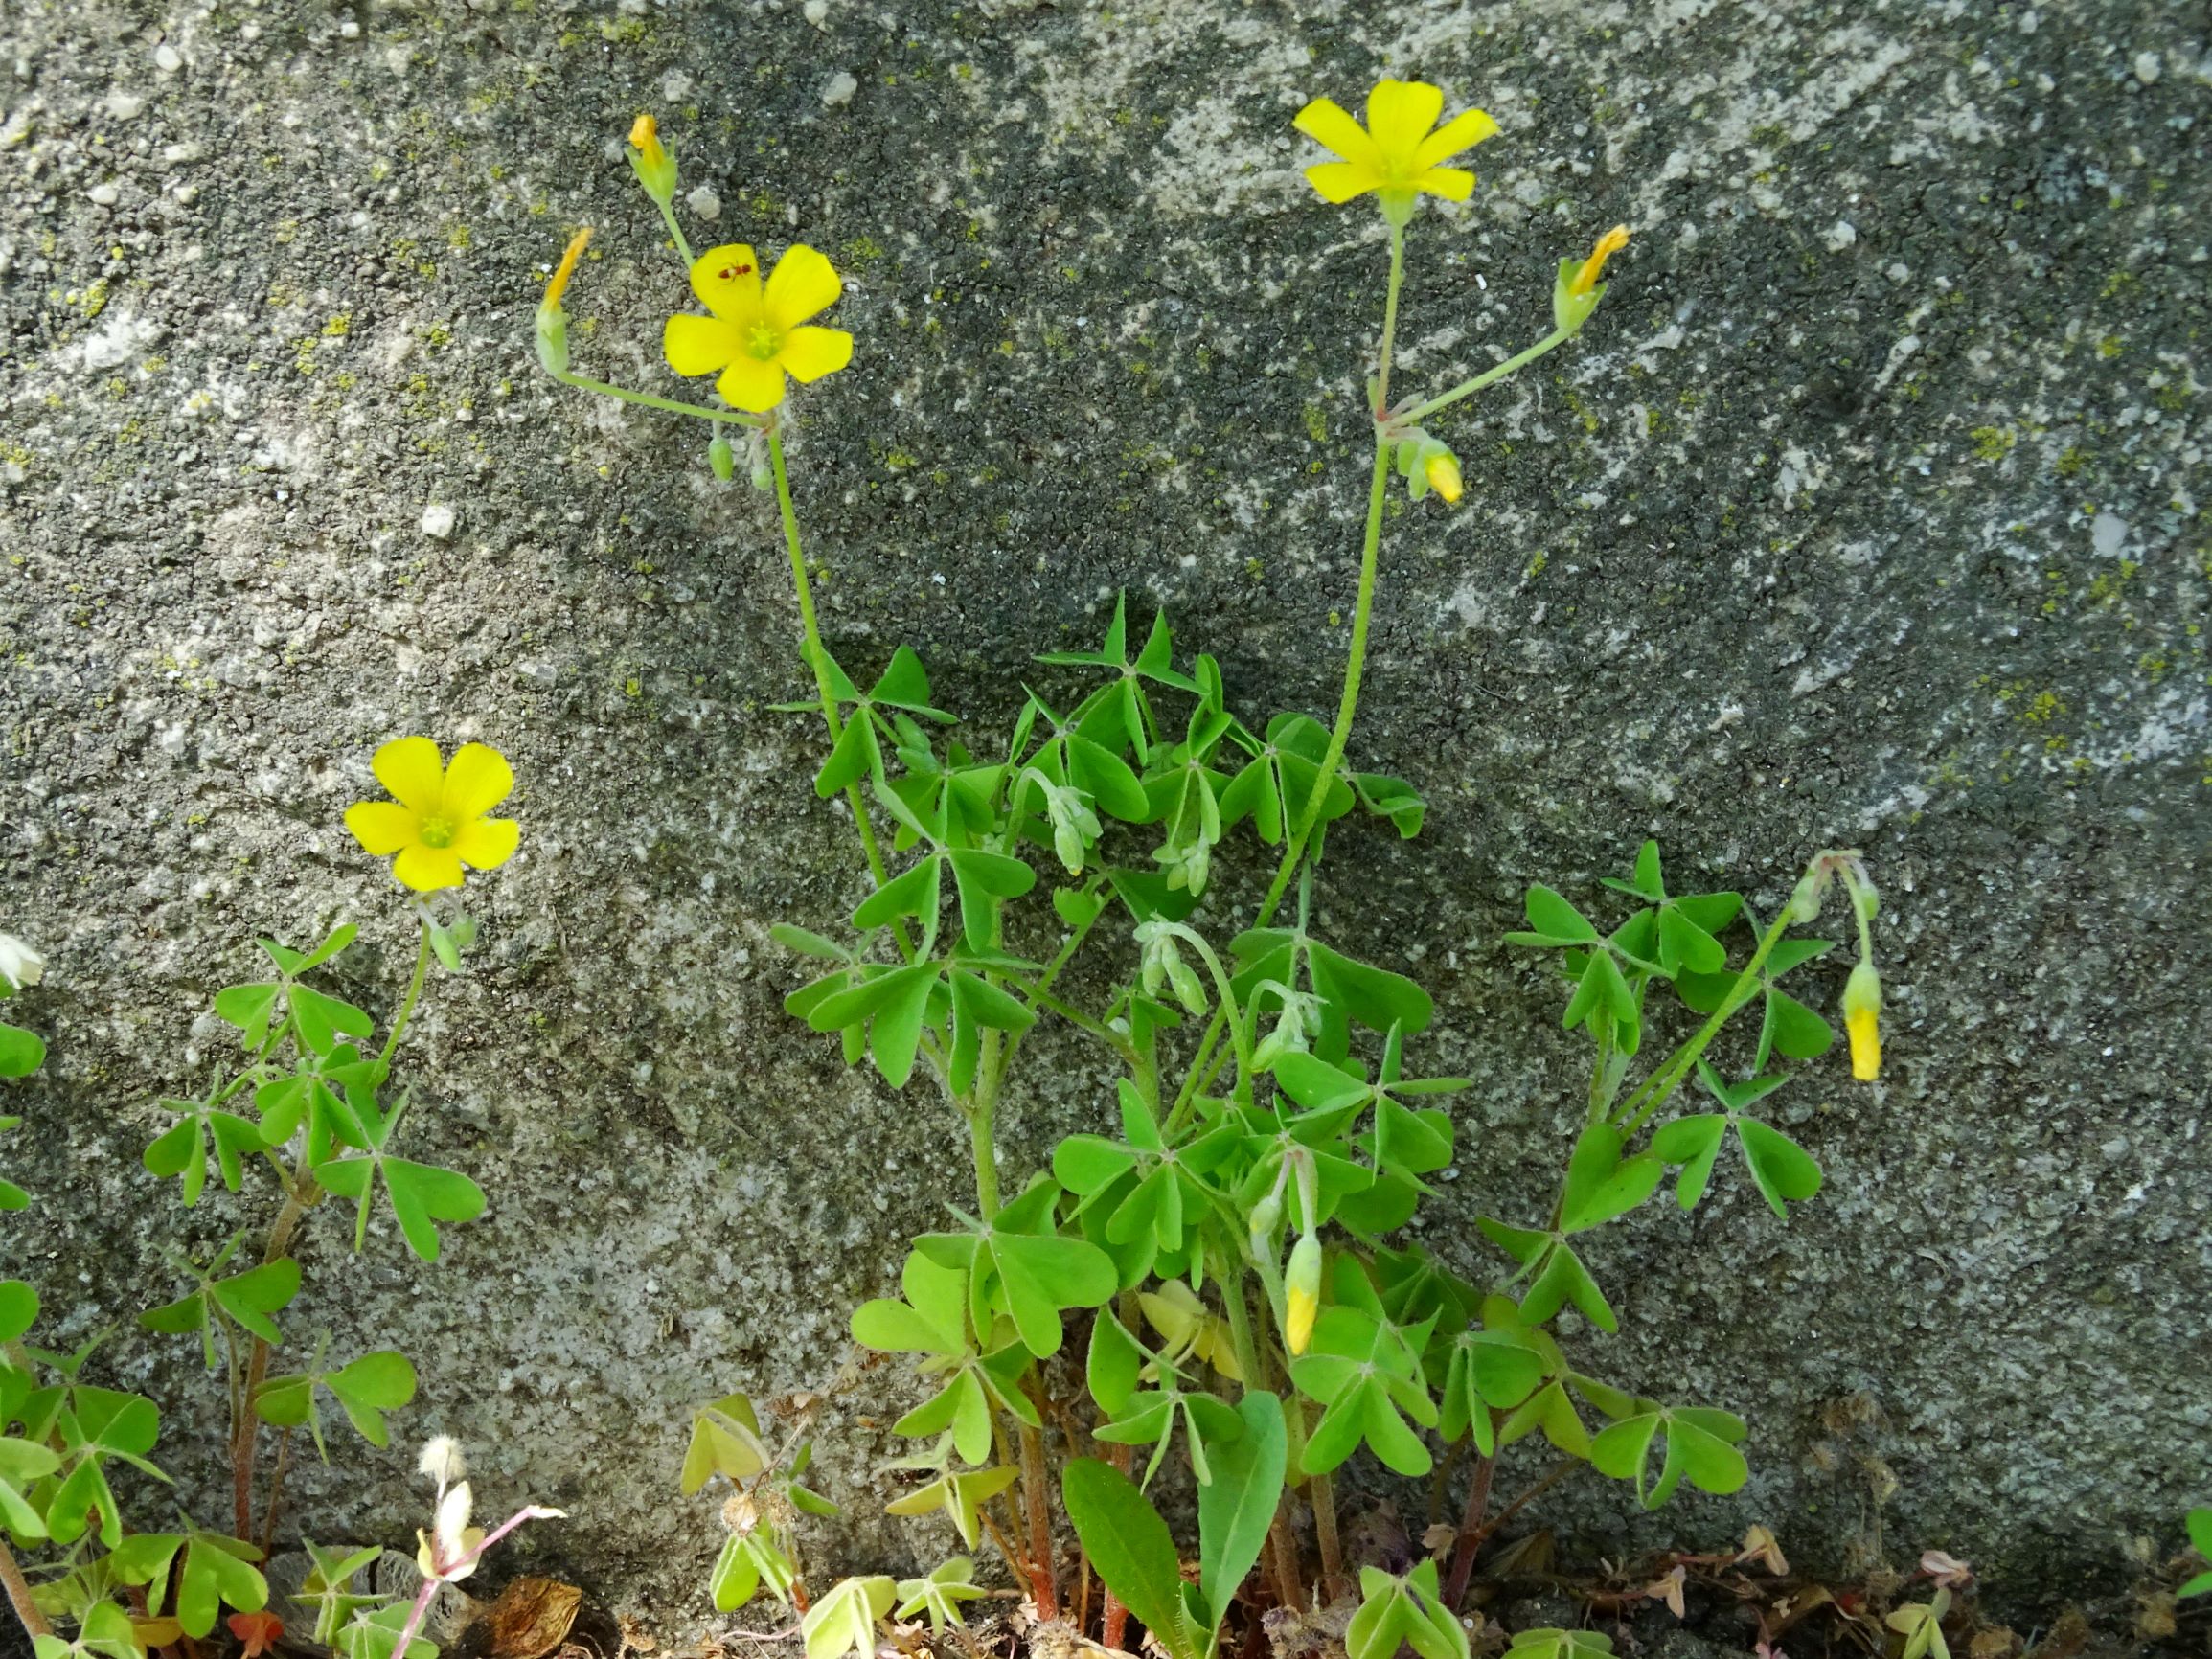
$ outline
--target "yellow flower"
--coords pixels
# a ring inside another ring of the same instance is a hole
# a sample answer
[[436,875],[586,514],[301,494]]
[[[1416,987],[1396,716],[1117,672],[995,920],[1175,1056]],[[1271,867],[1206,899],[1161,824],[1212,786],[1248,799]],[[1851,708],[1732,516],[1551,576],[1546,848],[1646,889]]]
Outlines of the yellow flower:
[[490,746],[468,742],[456,751],[448,767],[436,744],[425,737],[409,737],[382,745],[374,757],[375,775],[396,800],[357,803],[347,810],[344,822],[368,853],[376,856],[396,854],[392,873],[405,886],[422,893],[462,886],[465,865],[486,871],[505,863],[516,850],[520,829],[514,821],[485,816],[513,790],[513,777],[505,758]]
[[638,151],[649,166],[658,166],[666,157],[666,152],[658,137],[656,120],[650,112],[637,115],[627,141]]
[[752,247],[734,243],[708,250],[692,264],[691,287],[712,315],[681,314],[669,319],[664,335],[664,354],[678,375],[698,375],[720,372],[716,389],[733,408],[763,414],[784,399],[786,373],[807,383],[847,366],[854,344],[848,331],[806,325],[841,296],[842,284],[826,257],[809,245],[795,244],[787,249],[764,285]]
[[1498,131],[1494,119],[1478,108],[1462,112],[1439,128],[1435,125],[1443,109],[1443,91],[1432,83],[1383,80],[1369,93],[1365,128],[1341,107],[1327,98],[1314,99],[1298,113],[1293,125],[1343,158],[1307,168],[1305,175],[1326,201],[1341,204],[1370,191],[1377,192],[1385,215],[1401,225],[1409,216],[1417,194],[1424,192],[1453,201],[1466,201],[1475,182],[1472,172],[1441,164]]
[[1317,1238],[1310,1233],[1300,1238],[1289,1258],[1286,1286],[1286,1338],[1291,1354],[1302,1354],[1309,1345],[1318,1312],[1322,1259]]
[[1440,447],[1428,453],[1425,460],[1424,470],[1428,486],[1449,504],[1456,505],[1463,492],[1463,477],[1457,459],[1450,451]]
[[1855,1079],[1864,1081],[1877,1080],[1881,1064],[1879,1015],[1881,1000],[1881,980],[1871,962],[1861,959],[1848,979],[1843,998],[1843,1009]]
[[594,232],[587,225],[578,232],[567,246],[560,261],[549,281],[540,303],[541,309],[559,309],[560,301],[571,280],[579,261]]
[[1590,292],[1602,273],[1605,263],[1611,255],[1626,247],[1630,239],[1630,233],[1626,225],[1615,225],[1598,239],[1588,259],[1585,261],[1569,284],[1569,291],[1576,295],[1585,295]]

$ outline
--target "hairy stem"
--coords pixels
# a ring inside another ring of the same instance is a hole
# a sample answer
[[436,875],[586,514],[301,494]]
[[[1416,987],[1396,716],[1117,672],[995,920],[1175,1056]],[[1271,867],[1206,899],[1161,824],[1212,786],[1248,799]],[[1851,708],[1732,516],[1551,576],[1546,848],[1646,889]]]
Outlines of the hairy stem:
[[0,1539],[0,1586],[4,1586],[11,1605],[27,1634],[34,1639],[53,1635],[52,1625],[34,1602],[31,1589],[11,1550],[4,1539]]

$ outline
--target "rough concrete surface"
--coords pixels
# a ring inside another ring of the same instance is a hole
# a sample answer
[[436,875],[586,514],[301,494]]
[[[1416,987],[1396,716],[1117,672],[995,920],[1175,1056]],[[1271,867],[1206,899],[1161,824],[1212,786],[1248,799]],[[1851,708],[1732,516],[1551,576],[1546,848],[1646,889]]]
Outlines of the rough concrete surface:
[[[1829,1058],[1780,1098],[1830,1183],[1784,1227],[1736,1180],[1690,1218],[1655,1203],[1593,1248],[1625,1334],[1576,1339],[1600,1374],[1743,1410],[1753,1426],[1751,1485],[1634,1521],[1619,1487],[1585,1478],[1540,1501],[1569,1554],[1726,1540],[1756,1519],[1815,1561],[1948,1548],[2025,1608],[2125,1579],[2212,1490],[2212,1171],[2203,1037],[2212,745],[2206,716],[2207,89],[2212,35],[2197,4],[1528,0],[1519,4],[574,3],[9,4],[0,10],[1,924],[50,952],[50,983],[11,1008],[53,1045],[6,1157],[41,1206],[7,1223],[8,1266],[42,1286],[57,1346],[124,1326],[95,1365],[160,1396],[185,1500],[214,1519],[217,1397],[186,1345],[131,1333],[134,1311],[176,1293],[162,1252],[266,1223],[268,1186],[181,1215],[137,1155],[227,1048],[207,1000],[255,966],[250,937],[363,923],[338,984],[386,1014],[412,955],[404,908],[338,826],[386,738],[496,742],[521,777],[522,854],[470,891],[486,940],[467,981],[437,983],[404,1055],[418,1081],[410,1145],[482,1180],[493,1207],[422,1271],[385,1226],[353,1260],[342,1216],[314,1217],[295,1330],[399,1341],[424,1377],[399,1442],[292,1480],[310,1536],[402,1539],[423,1507],[410,1447],[434,1427],[469,1443],[487,1509],[531,1495],[573,1511],[520,1548],[680,1636],[699,1627],[715,1511],[673,1491],[687,1406],[738,1385],[769,1396],[822,1384],[842,1362],[849,1307],[892,1283],[900,1240],[966,1187],[965,1147],[930,1097],[897,1098],[780,1011],[801,972],[768,924],[832,925],[860,891],[848,830],[806,789],[820,733],[765,706],[804,690],[772,503],[711,479],[696,429],[550,385],[531,354],[530,310],[569,230],[599,228],[570,301],[578,368],[679,396],[656,351],[661,319],[689,299],[618,140],[650,107],[717,214],[695,236],[817,244],[846,270],[855,364],[799,399],[792,463],[832,648],[860,672],[912,641],[948,704],[1001,732],[1033,651],[1091,642],[1119,586],[1221,659],[1241,708],[1331,707],[1349,628],[1366,471],[1359,398],[1384,268],[1380,221],[1311,197],[1290,115],[1316,93],[1354,104],[1379,72],[1425,76],[1499,119],[1467,207],[1424,209],[1413,235],[1402,383],[1448,385],[1541,333],[1554,261],[1618,220],[1636,234],[1585,336],[1449,420],[1470,499],[1393,512],[1357,760],[1414,780],[1435,806],[1416,844],[1370,822],[1333,844],[1320,907],[1338,938],[1422,975],[1441,1002],[1421,1063],[1480,1079],[1456,1104],[1462,1158],[1425,1240],[1471,1269],[1474,1214],[1529,1203],[1561,1159],[1583,1064],[1539,966],[1498,943],[1532,878],[1585,898],[1655,833],[1683,883],[1740,885],[1770,907],[1814,848],[1859,844],[1883,890],[1890,1063],[1872,1088]],[[875,1518],[903,1374],[884,1367],[822,1429],[823,1483],[855,1519],[811,1535],[816,1577],[921,1560],[944,1530]],[[1012,1170],[1108,1108],[1087,1052],[1045,1041],[1001,1128]]]

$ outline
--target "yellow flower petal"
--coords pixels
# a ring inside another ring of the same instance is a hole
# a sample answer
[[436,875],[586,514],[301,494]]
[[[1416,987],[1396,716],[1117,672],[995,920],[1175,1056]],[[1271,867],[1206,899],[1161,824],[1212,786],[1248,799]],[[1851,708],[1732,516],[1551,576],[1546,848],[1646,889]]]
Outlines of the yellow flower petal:
[[849,365],[853,352],[853,336],[845,330],[810,326],[794,328],[787,336],[780,356],[781,363],[793,376],[803,382],[810,382]]
[[513,776],[507,761],[498,751],[481,743],[467,743],[456,751],[446,771],[443,800],[444,813],[456,821],[479,818],[504,800],[513,787]]
[[1324,199],[1333,204],[1341,203],[1379,187],[1380,174],[1371,166],[1345,162],[1329,162],[1315,165],[1305,170],[1308,180]]
[[1488,113],[1480,109],[1471,109],[1462,112],[1424,140],[1415,151],[1412,164],[1417,170],[1425,171],[1495,134],[1498,130],[1497,125]]
[[1380,167],[1380,154],[1373,139],[1347,111],[1326,97],[1313,99],[1294,118],[1293,126],[1342,157],[1346,162],[1372,171]]
[[717,391],[734,408],[751,413],[763,413],[780,403],[785,394],[786,378],[784,370],[778,363],[762,361],[748,355],[741,355],[730,362],[718,380]]
[[1454,168],[1437,167],[1421,173],[1413,180],[1413,188],[1455,202],[1470,199],[1475,181],[1473,172]]
[[417,736],[398,739],[380,746],[373,760],[374,773],[390,794],[419,814],[438,809],[443,795],[444,768],[438,746],[429,739]]
[[699,375],[718,372],[742,352],[743,336],[738,326],[719,318],[686,313],[669,318],[664,330],[664,356],[673,370],[682,375]]
[[402,884],[416,891],[426,892],[462,886],[464,875],[462,860],[452,849],[432,849],[416,843],[401,849],[394,861],[393,874]]
[[367,853],[378,857],[390,855],[415,840],[419,832],[419,816],[406,807],[391,802],[364,802],[347,808],[344,822]]
[[779,333],[794,329],[835,303],[842,293],[842,283],[825,255],[806,244],[794,244],[786,250],[766,283],[764,301],[769,323]]
[[466,864],[480,871],[497,868],[513,856],[518,846],[519,827],[515,821],[505,819],[479,819],[464,825],[456,832],[449,850]]
[[693,292],[717,316],[741,325],[748,325],[760,315],[761,280],[754,249],[746,244],[725,244],[706,251],[694,261],[690,275]]
[[1421,144],[1443,112],[1443,89],[1429,82],[1383,80],[1371,91],[1367,102],[1367,128],[1372,139],[1393,170],[1411,171],[1413,159]]
[[1854,1009],[1845,1016],[1855,1080],[1865,1081],[1878,1080],[1881,1056],[1878,1011],[1870,1007]]

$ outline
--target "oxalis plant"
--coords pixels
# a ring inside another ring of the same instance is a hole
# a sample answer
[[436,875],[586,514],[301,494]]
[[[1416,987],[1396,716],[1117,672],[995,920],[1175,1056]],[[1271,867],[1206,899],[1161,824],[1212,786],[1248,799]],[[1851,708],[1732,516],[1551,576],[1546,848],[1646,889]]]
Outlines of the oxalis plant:
[[[1760,1114],[1791,1062],[1817,1059],[1834,1042],[1829,1023],[1783,982],[1833,947],[1796,934],[1839,888],[1856,921],[1859,961],[1842,998],[1856,1076],[1879,1072],[1876,894],[1856,852],[1822,851],[1771,916],[1734,892],[1674,893],[1653,843],[1595,896],[1531,886],[1518,944],[1560,982],[1565,1025],[1589,1039],[1590,1077],[1553,1202],[1479,1222],[1494,1261],[1471,1277],[1400,1238],[1458,1151],[1449,1100],[1469,1079],[1428,1075],[1418,1057],[1435,1004],[1411,977],[1352,955],[1314,920],[1330,836],[1418,835],[1425,807],[1411,783],[1359,766],[1352,751],[1390,491],[1457,502],[1463,475],[1437,423],[1459,404],[1576,337],[1605,298],[1604,264],[1629,241],[1622,227],[1556,265],[1549,331],[1515,357],[1432,396],[1395,397],[1392,360],[1408,234],[1422,194],[1466,200],[1475,181],[1451,161],[1497,129],[1479,109],[1445,121],[1437,86],[1384,80],[1359,121],[1323,98],[1294,124],[1335,154],[1306,172],[1329,203],[1374,197],[1389,233],[1379,346],[1369,380],[1370,483],[1348,664],[1333,723],[1293,709],[1261,719],[1236,708],[1214,657],[1178,658],[1164,616],[1138,633],[1119,602],[1096,649],[1038,656],[1051,672],[1004,733],[973,734],[935,702],[922,659],[904,645],[877,664],[839,661],[822,641],[787,466],[789,390],[847,365],[853,337],[815,321],[842,291],[830,261],[796,243],[770,266],[747,244],[692,250],[673,209],[678,168],[649,116],[631,133],[631,161],[703,308],[668,319],[663,350],[678,375],[715,376],[716,406],[619,388],[572,370],[563,295],[590,232],[571,242],[536,316],[540,361],[562,383],[709,422],[708,463],[728,481],[741,443],[754,482],[775,493],[798,606],[802,658],[829,746],[813,787],[847,804],[870,887],[840,931],[784,924],[775,937],[816,968],[787,1008],[891,1086],[941,1098],[971,1146],[974,1192],[911,1244],[897,1295],[859,1307],[851,1330],[864,1348],[911,1356],[928,1397],[894,1426],[918,1443],[893,1514],[938,1514],[970,1553],[987,1537],[1044,1617],[1088,1608],[1086,1569],[1103,1579],[1102,1636],[1124,1647],[1132,1612],[1171,1659],[1208,1659],[1238,1597],[1292,1608],[1348,1592],[1333,1476],[1357,1452],[1442,1488],[1455,1464],[1469,1467],[1464,1518],[1410,1574],[1360,1573],[1352,1659],[1465,1659],[1458,1608],[1484,1530],[1496,1454],[1534,1434],[1658,1506],[1683,1485],[1726,1493],[1745,1481],[1745,1422],[1725,1410],[1601,1379],[1554,1328],[1568,1308],[1600,1333],[1616,1329],[1596,1236],[1666,1185],[1686,1210],[1739,1163],[1778,1222],[1821,1184],[1815,1160]],[[975,1591],[969,1554],[916,1580],[851,1577],[810,1599],[796,1559],[796,1519],[831,1507],[806,1487],[803,1439],[770,1449],[749,1398],[733,1393],[696,1414],[682,1489],[733,1485],[712,1594],[725,1611],[765,1591],[801,1613],[810,1659],[871,1653],[886,1620],[953,1623]],[[1060,1141],[1044,1170],[1004,1170],[992,1132],[1031,1029],[1046,1018],[1083,1034],[1108,1066],[1092,1128]],[[1254,852],[1274,866],[1256,912],[1235,922],[1209,905],[1217,856]],[[1174,1459],[1196,1485],[1197,1571],[1147,1493]],[[1056,1548],[1056,1495],[1084,1552],[1074,1585]],[[1079,954],[1116,989],[1086,1003],[1066,989]],[[1748,1034],[1723,1071],[1713,1045],[1733,1023]],[[1530,1648],[1601,1645],[1553,1631],[1523,1637]]]
[[[327,989],[327,971],[357,938],[350,922],[308,950],[258,939],[262,976],[218,990],[212,1011],[236,1035],[239,1050],[195,1097],[159,1102],[173,1121],[145,1148],[143,1164],[190,1212],[203,1199],[211,1175],[236,1194],[252,1183],[268,1202],[267,1222],[236,1231],[203,1261],[173,1250],[154,1267],[163,1299],[136,1321],[143,1331],[194,1342],[225,1391],[233,1502],[227,1516],[184,1511],[157,1462],[161,1411],[151,1398],[97,1384],[107,1330],[69,1353],[30,1346],[41,1301],[28,1282],[0,1284],[0,1582],[41,1659],[91,1653],[131,1659],[209,1637],[221,1618],[249,1656],[284,1634],[260,1567],[276,1540],[285,1474],[303,1434],[327,1463],[326,1420],[332,1406],[375,1448],[389,1445],[388,1414],[411,1403],[418,1384],[413,1364],[395,1349],[333,1354],[327,1332],[301,1351],[277,1322],[301,1292],[307,1224],[319,1210],[335,1215],[330,1295],[350,1295],[348,1255],[364,1249],[372,1210],[388,1208],[407,1250],[425,1264],[439,1261],[442,1227],[479,1216],[487,1195],[467,1175],[403,1156],[410,1092],[394,1088],[397,1062],[433,962],[457,974],[476,930],[467,916],[435,906],[462,887],[466,868],[495,869],[516,850],[517,825],[490,815],[514,783],[505,759],[485,744],[464,744],[447,763],[431,739],[413,736],[380,747],[373,768],[394,799],[353,805],[345,822],[368,853],[393,856],[393,875],[411,894],[420,938],[412,974],[380,1042],[370,1013]],[[380,1550],[328,1549],[306,1542],[312,1565],[298,1600],[320,1608],[314,1640],[353,1659],[388,1659],[405,1639],[408,1608],[353,1586]],[[439,1550],[424,1545],[425,1575],[471,1567],[483,1534],[447,1545],[466,1532],[466,1485],[454,1527],[441,1471]],[[30,1031],[0,1025],[0,1078],[27,1078],[44,1062],[44,1043]],[[0,997],[39,982],[45,961],[22,942],[0,935]],[[0,1212],[27,1208],[31,1194],[0,1179]],[[435,1651],[422,1641],[408,1648],[410,1659]]]

